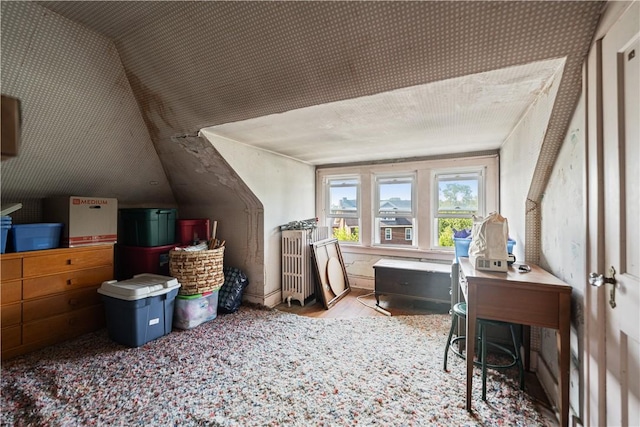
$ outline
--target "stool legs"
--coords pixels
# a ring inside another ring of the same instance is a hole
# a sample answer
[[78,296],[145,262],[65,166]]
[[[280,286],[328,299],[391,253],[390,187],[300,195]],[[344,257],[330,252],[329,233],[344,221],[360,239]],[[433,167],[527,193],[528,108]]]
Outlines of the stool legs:
[[[488,343],[486,335],[486,323],[479,318],[478,325],[478,344],[479,349],[478,354],[478,360],[473,362],[477,366],[481,366],[482,380],[482,400],[486,401],[486,388],[487,368],[489,367],[498,369],[503,368],[507,368],[515,365],[518,368],[520,389],[524,391],[524,371],[523,362],[520,353],[520,343],[515,330],[516,325],[509,323],[509,328],[513,345],[513,353],[508,348],[496,343]],[[456,305],[452,313],[451,326],[445,347],[444,353],[443,370],[448,373],[447,367],[448,355],[452,342],[461,339],[465,337],[458,337],[453,340],[453,335],[458,325],[458,317],[464,317],[464,307],[461,308]],[[513,362],[507,365],[491,364],[487,363],[487,349],[488,345],[496,347],[512,357]],[[458,356],[465,358],[464,354],[452,349]]]
[[482,368],[481,366],[482,372],[482,400],[486,402],[486,388],[487,366],[487,351],[486,328],[481,321],[479,327],[481,339],[481,362]]
[[512,338],[514,349],[514,354],[519,373],[519,382],[520,390],[524,390],[524,369],[521,357],[520,356],[520,342],[517,338],[515,331],[515,325],[510,324],[510,330]]
[[449,348],[450,346],[454,331],[456,329],[458,317],[456,314],[452,314],[452,322],[447,341],[445,348],[444,357],[444,371],[447,372],[447,360]]

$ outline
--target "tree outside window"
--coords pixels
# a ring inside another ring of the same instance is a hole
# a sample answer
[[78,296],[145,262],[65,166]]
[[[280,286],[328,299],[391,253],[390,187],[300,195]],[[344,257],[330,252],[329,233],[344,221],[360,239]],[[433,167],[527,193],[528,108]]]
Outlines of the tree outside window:
[[436,205],[437,246],[450,247],[454,246],[453,235],[455,230],[471,229],[473,222],[472,216],[477,214],[481,211],[482,199],[482,174],[478,172],[456,174],[436,174],[436,180],[438,198]]

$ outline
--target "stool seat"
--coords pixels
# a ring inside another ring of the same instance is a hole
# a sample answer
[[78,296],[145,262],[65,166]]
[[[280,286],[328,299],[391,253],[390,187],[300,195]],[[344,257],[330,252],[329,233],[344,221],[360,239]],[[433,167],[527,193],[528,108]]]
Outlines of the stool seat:
[[[515,325],[511,323],[485,319],[477,319],[478,329],[479,327],[478,341],[481,350],[479,353],[479,360],[474,361],[474,365],[482,367],[482,399],[486,401],[486,372],[487,368],[498,369],[504,369],[517,366],[519,371],[520,389],[524,390],[524,371],[521,359],[519,353],[520,343],[516,336],[514,329]],[[458,318],[466,319],[467,307],[466,302],[461,302],[454,305],[451,312],[452,318],[452,322],[445,348],[444,361],[444,370],[447,371],[447,359],[450,346],[461,340],[466,340],[466,336],[462,335],[453,337],[453,335],[458,323]],[[508,348],[500,344],[488,341],[486,337],[486,325],[496,325],[509,327],[511,333],[513,348]],[[488,364],[486,354],[488,346],[498,349],[509,357],[511,363],[501,364]],[[464,359],[466,356],[453,347],[450,350],[455,354]]]

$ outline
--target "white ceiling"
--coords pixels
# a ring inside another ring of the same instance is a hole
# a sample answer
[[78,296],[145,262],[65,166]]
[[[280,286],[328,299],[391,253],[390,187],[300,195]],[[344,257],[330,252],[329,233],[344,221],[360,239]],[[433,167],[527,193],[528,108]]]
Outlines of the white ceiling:
[[550,85],[554,78],[561,76],[565,60],[559,58],[389,91],[379,94],[297,109],[281,113],[206,128],[208,133],[315,165],[359,162],[389,159],[391,146],[392,157],[396,159],[499,149],[526,111]]

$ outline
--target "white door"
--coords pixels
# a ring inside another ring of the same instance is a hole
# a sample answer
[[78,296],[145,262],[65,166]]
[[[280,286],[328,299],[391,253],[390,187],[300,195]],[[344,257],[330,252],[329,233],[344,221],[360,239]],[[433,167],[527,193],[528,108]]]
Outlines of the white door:
[[606,284],[606,328],[605,332],[606,348],[606,418],[608,426],[640,426],[640,108],[640,3],[636,2],[611,28],[602,41],[603,135],[604,183],[604,253],[605,271],[599,273],[611,278],[610,268],[615,269],[615,284]]

